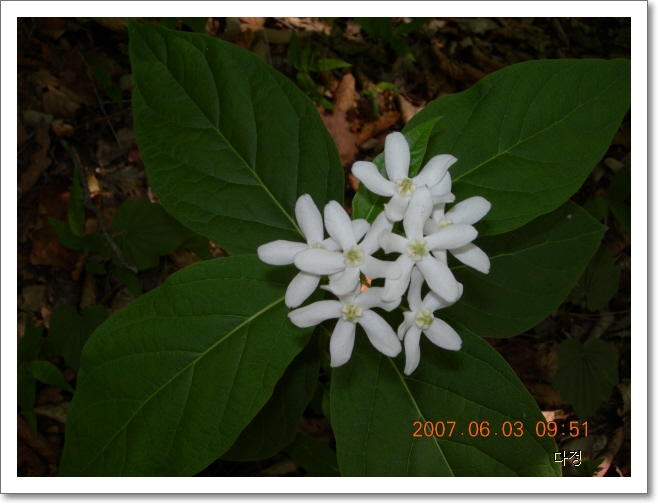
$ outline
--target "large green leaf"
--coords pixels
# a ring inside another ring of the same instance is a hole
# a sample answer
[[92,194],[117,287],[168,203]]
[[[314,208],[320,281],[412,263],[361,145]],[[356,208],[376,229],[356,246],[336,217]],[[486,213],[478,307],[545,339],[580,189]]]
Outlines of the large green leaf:
[[[480,226],[483,234],[499,234],[516,228],[557,208],[577,190],[606,151],[630,103],[630,61],[619,60],[551,60],[533,61],[511,66],[488,76],[466,91],[437,99],[412,118],[402,131],[406,133],[439,116],[443,117],[432,130],[423,164],[435,155],[448,153],[459,159],[450,169],[457,202],[477,194],[492,202],[492,208]],[[357,217],[362,217],[367,210],[362,204]]]
[[289,455],[293,460],[307,471],[310,475],[320,477],[335,477],[340,476],[337,459],[336,452],[324,444],[310,437],[297,433],[293,441],[285,448]]
[[252,53],[232,44],[203,35],[172,31],[156,26],[131,22],[129,26],[131,63],[136,87],[133,93],[135,132],[150,182],[163,205],[185,225],[212,240],[231,254],[251,253],[261,244],[279,239],[300,240],[300,232],[294,218],[294,209],[297,198],[304,193],[310,194],[321,209],[328,200],[343,201],[344,177],[337,150],[314,105],[291,81],[268,66]]
[[[339,467],[343,476],[554,476],[560,475],[560,467],[553,462],[553,452],[557,451],[555,441],[550,437],[538,438],[535,433],[536,423],[545,420],[534,400],[502,357],[482,339],[461,327],[456,327],[463,339],[462,351],[456,352],[441,350],[422,337],[420,366],[411,376],[403,375],[404,355],[391,359],[376,351],[359,327],[352,357],[348,363],[334,370],[331,388],[332,423],[336,437]],[[480,436],[484,426],[490,429],[488,437]],[[420,437],[414,437],[419,425],[420,421]],[[441,437],[436,436],[437,421]]]
[[489,255],[491,262],[490,272],[485,275],[463,265],[451,257],[450,262],[457,280],[464,285],[464,292],[458,303],[440,312],[440,317],[450,323],[456,322],[478,335],[490,337],[509,337],[514,336],[534,326],[550,314],[566,297],[598,248],[605,228],[579,206],[569,201],[554,211],[538,218],[518,229],[503,235],[487,236],[475,239],[475,243]]
[[243,461],[250,460],[262,460],[271,457],[291,442],[295,436],[300,419],[316,388],[319,368],[319,350],[317,340],[313,337],[303,350],[292,362],[276,385],[271,397],[265,405],[242,432],[231,448],[222,457],[223,459]]
[[589,340],[584,345],[574,339],[569,339],[561,343],[558,359],[558,367],[553,380],[554,386],[560,390],[561,399],[571,402],[575,412],[579,419],[584,420],[588,419],[610,395],[614,386],[618,383],[617,359],[613,350],[609,343],[598,339]]
[[260,262],[256,256],[238,256],[196,263],[174,274],[159,287],[142,296],[109,319],[96,330],[83,350],[76,392],[68,414],[66,440],[60,471],[62,475],[151,476],[192,476],[225,452],[268,400],[288,365],[307,343],[311,331],[298,329],[289,322],[284,301],[285,289],[295,273],[294,267],[271,267]]

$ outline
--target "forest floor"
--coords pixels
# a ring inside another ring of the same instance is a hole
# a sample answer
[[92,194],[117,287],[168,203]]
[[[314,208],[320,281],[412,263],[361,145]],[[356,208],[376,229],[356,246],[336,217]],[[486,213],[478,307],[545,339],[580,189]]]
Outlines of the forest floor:
[[[83,189],[92,198],[83,218],[85,236],[95,232],[111,235],[112,216],[123,202],[144,197],[154,200],[134,137],[131,104],[132,80],[125,18],[26,18],[18,20],[18,310],[18,341],[32,320],[48,342],[51,317],[64,304],[82,313],[80,325],[86,324],[85,311],[100,306],[110,315],[124,307],[138,296],[158,286],[171,274],[201,259],[183,246],[160,257],[156,266],[135,273],[105,268],[88,253],[63,245],[48,218],[67,221],[76,165],[84,170]],[[348,211],[359,182],[349,172],[356,160],[371,160],[383,150],[385,135],[399,130],[427,103],[442,96],[466,90],[488,74],[513,64],[536,59],[630,58],[630,19],[534,18],[390,19],[389,34],[378,38],[355,20],[346,18],[157,18],[150,20],[180,30],[204,32],[248,49],[309,92],[337,145],[346,176],[345,200]],[[602,459],[597,476],[630,476],[630,233],[607,209],[599,216],[608,227],[603,242],[619,272],[618,291],[605,305],[591,312],[576,291],[542,323],[515,338],[486,340],[506,359],[548,418],[564,425],[575,419],[573,408],[551,384],[557,367],[560,343],[568,338],[599,338],[612,345],[618,364],[618,382],[611,395],[588,420],[589,436],[574,439],[568,436],[556,439],[560,450],[580,450],[585,460]],[[62,387],[38,383],[34,400],[37,432],[33,432],[25,415],[18,409],[18,475],[23,476],[56,476],[64,440],[66,412],[73,395]],[[604,198],[617,172],[630,165],[630,111],[605,155],[572,200],[581,205]],[[217,460],[199,476],[300,476],[306,473],[282,452],[267,460],[241,463]],[[334,441],[329,421],[315,408],[309,407],[298,429],[331,446]],[[309,44],[318,51],[291,62],[289,51],[293,30],[303,46]],[[59,355],[47,357],[74,386],[77,372]],[[318,59],[336,59],[351,65],[313,72],[308,66]],[[209,243],[208,257],[223,257],[222,249]],[[578,475],[569,463],[563,474]],[[306,73],[310,80],[298,80],[297,73]]]

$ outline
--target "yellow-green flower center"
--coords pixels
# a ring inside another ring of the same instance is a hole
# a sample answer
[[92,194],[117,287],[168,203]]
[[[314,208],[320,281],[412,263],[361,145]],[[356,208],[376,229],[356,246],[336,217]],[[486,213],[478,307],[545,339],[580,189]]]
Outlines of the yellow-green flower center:
[[362,308],[358,304],[354,303],[349,303],[342,306],[341,311],[341,317],[344,321],[348,321],[353,323],[357,322],[355,321],[362,316],[363,312]]
[[447,218],[444,218],[440,220],[437,225],[438,229],[442,229],[454,224],[453,223],[452,220]]
[[426,245],[426,241],[421,238],[417,238],[409,241],[406,248],[407,254],[416,262],[420,261],[429,254],[429,250],[427,250]]
[[415,323],[420,329],[425,330],[429,328],[432,323],[434,319],[433,315],[427,308],[423,308],[417,312],[415,319]]
[[353,247],[343,252],[343,256],[345,259],[345,266],[352,268],[357,268],[362,265],[366,258],[366,254],[360,249],[358,245],[354,245]]
[[404,179],[400,179],[396,181],[396,190],[398,194],[404,197],[409,197],[413,193],[416,188],[416,186],[410,178],[406,178]]
[[325,247],[323,243],[319,241],[309,245],[308,246],[309,249],[324,249]]

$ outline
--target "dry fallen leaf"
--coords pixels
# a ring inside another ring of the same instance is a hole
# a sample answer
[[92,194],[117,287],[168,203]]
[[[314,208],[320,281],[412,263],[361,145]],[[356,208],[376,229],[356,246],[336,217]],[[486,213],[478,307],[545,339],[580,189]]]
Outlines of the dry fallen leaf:
[[30,158],[30,162],[27,168],[22,174],[19,179],[18,186],[18,196],[19,198],[31,189],[52,162],[48,154],[50,147],[50,140],[49,131],[45,121],[43,119],[36,128],[35,137],[35,144],[36,150]]
[[325,111],[322,115],[325,125],[335,142],[339,152],[342,165],[347,166],[351,165],[354,161],[358,152],[357,142],[359,137],[350,129],[350,124],[346,117],[346,112],[353,106],[356,99],[355,80],[353,74],[345,74],[334,94],[334,109],[332,114]]

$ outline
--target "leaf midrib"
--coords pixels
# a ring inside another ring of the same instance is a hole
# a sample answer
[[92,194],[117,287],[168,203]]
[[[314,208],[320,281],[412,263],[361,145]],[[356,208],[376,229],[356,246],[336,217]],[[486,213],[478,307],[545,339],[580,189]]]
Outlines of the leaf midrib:
[[[303,237],[304,236],[296,222],[288,212],[283,207],[270,191],[268,187],[264,184],[256,172],[237,151],[234,146],[230,143],[219,129],[215,126],[202,109],[192,98],[170,70],[166,64],[157,58],[151,47],[140,33],[140,37],[144,43],[144,46],[149,48],[154,60],[161,64],[167,71],[170,76],[179,86],[186,96],[197,108],[202,115],[208,122],[210,126],[231,150],[239,160],[252,174],[258,183],[258,185],[262,188],[291,223],[296,231]],[[177,39],[186,44],[199,53],[198,48],[182,37]],[[214,75],[208,64],[208,62],[202,52],[203,60],[207,66],[214,80]]]
[[81,474],[98,458],[120,433],[124,431],[129,424],[148,402],[191,366],[196,365],[197,362],[208,353],[245,325],[283,301],[285,297],[281,297],[276,300],[251,316],[246,319],[230,331],[222,338],[218,340],[198,355],[195,359],[191,361],[173,376],[146,399],[142,403],[135,411],[130,418],[126,421],[100,450],[96,456],[87,463],[77,474]]

